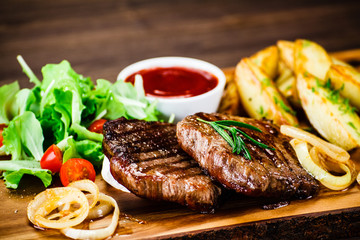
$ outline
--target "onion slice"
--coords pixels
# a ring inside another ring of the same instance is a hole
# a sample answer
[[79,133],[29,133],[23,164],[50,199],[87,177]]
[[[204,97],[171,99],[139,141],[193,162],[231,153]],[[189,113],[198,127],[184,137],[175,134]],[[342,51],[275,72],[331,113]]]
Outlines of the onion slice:
[[107,201],[104,201],[99,199],[98,202],[99,203],[92,208],[91,208],[87,217],[87,219],[95,219],[103,217],[107,215],[112,211],[114,207],[113,208],[112,204]]
[[306,141],[298,139],[291,139],[290,143],[294,149],[301,165],[313,176],[325,186],[333,190],[343,190],[349,186],[353,183],[355,179],[355,175],[353,170],[343,163],[339,163],[339,167],[345,172],[346,175],[338,176],[333,175],[317,164],[321,162],[318,158],[318,154],[314,154],[311,156],[308,149],[308,145]]
[[35,225],[46,228],[54,228],[56,229],[65,228],[77,225],[84,221],[89,212],[89,205],[86,197],[79,189],[71,187],[62,188],[55,188],[47,189],[36,196],[29,204],[27,209],[28,219]]
[[[89,180],[82,180],[71,183],[66,187],[50,188],[38,194],[29,204],[27,210],[28,218],[32,223],[41,227],[59,229],[66,236],[75,239],[103,239],[112,235],[115,231],[118,224],[120,211],[116,201],[111,197],[101,193],[95,183]],[[71,228],[81,223],[86,219],[98,218],[108,214],[114,208],[111,223],[106,228],[91,230],[77,229]],[[89,207],[89,199],[93,201]],[[89,192],[90,194],[85,195],[85,192]]]
[[316,147],[323,153],[329,156],[338,162],[346,163],[350,158],[350,154],[346,151],[345,150],[318,137],[310,133],[298,128],[292,126],[286,125],[281,125],[280,130],[282,134],[289,136],[293,138],[302,140]]
[[98,202],[99,194],[99,190],[96,184],[93,182],[89,180],[81,180],[73,182],[72,182],[67,186],[76,188],[82,191],[86,191],[90,193],[90,195],[88,195],[92,197],[91,205],[90,203],[89,209],[93,208],[96,204]]
[[111,197],[101,193],[99,195],[99,200],[102,201],[109,202],[114,208],[114,210],[112,218],[110,225],[105,228],[98,229],[92,230],[85,230],[81,229],[69,228],[61,229],[60,231],[66,236],[73,239],[103,239],[108,237],[112,235],[115,231],[118,224],[119,216],[120,213],[119,208],[116,201]]

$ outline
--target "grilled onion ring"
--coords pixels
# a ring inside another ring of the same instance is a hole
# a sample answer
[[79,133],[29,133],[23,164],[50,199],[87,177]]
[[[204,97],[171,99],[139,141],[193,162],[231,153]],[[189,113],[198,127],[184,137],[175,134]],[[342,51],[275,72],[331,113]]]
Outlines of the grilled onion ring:
[[310,133],[298,128],[292,126],[286,125],[281,125],[280,130],[281,133],[285,135],[289,136],[293,138],[302,140],[316,147],[323,153],[329,156],[337,162],[340,162],[345,163],[350,159],[350,155],[348,152],[341,148],[335,145],[325,141],[322,139]]
[[38,194],[28,205],[27,212],[29,220],[35,225],[46,228],[54,228],[59,229],[74,226],[80,224],[87,216],[89,212],[89,205],[86,197],[78,188],[68,187],[64,188],[60,187],[58,188],[50,188]]
[[312,156],[310,155],[307,142],[299,139],[291,139],[290,143],[294,149],[301,165],[313,176],[325,186],[333,190],[342,190],[350,186],[354,182],[355,178],[355,173],[354,169],[343,163],[339,163],[339,167],[347,174],[341,176],[337,176],[333,175],[320,166],[319,165],[320,161],[316,152],[317,151],[311,151],[313,152]]
[[92,198],[91,204],[89,205],[89,209],[93,208],[98,201],[99,195],[99,190],[96,184],[93,182],[89,180],[81,180],[73,182],[72,182],[67,186],[76,188],[82,191],[86,191],[90,193],[88,196],[91,196]]
[[114,210],[112,218],[110,225],[105,228],[92,230],[85,230],[81,229],[69,228],[61,229],[60,231],[66,236],[70,238],[77,239],[102,239],[106,238],[110,236],[114,233],[116,228],[118,224],[119,216],[120,211],[116,201],[111,197],[101,193],[99,195],[99,200],[102,201],[108,202],[112,205],[114,206]]
[[87,219],[91,219],[89,220],[100,218],[105,216],[109,214],[114,208],[111,203],[108,202],[101,199],[98,199],[98,204],[97,204],[92,208],[89,211],[89,215],[88,213]]
[[[59,229],[65,235],[74,239],[101,239],[109,237],[114,233],[118,223],[120,211],[116,201],[111,197],[101,193],[95,183],[89,180],[81,180],[69,184],[67,187],[51,188],[44,191],[39,194],[29,203],[27,211],[28,217],[32,223],[41,227]],[[91,230],[76,229],[71,227],[79,224],[87,218],[89,219],[102,217],[110,212],[114,208],[112,220],[109,226],[101,229]],[[89,205],[88,198],[93,200],[90,206]],[[85,195],[82,191],[90,192],[90,194]]]

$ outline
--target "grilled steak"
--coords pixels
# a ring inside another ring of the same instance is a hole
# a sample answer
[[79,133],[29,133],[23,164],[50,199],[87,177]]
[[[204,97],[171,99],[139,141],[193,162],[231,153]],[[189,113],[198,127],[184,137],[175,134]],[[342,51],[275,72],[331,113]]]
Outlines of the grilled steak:
[[[191,156],[213,177],[226,187],[250,196],[260,196],[283,199],[289,199],[293,197],[302,199],[307,198],[315,194],[319,188],[319,183],[302,168],[297,159],[294,151],[289,143],[290,139],[286,136],[281,134],[279,128],[267,121],[217,114],[198,113],[187,117],[177,124],[177,136],[181,147]],[[245,138],[243,138],[252,158],[249,160],[245,158],[240,154],[232,153],[232,148],[209,124],[198,121],[197,117],[208,121],[225,120],[233,120],[243,122],[254,126],[263,131],[261,133],[253,130],[238,128],[256,140],[276,149],[275,150],[265,149],[257,146]]]
[[176,124],[156,122],[149,122],[138,120],[128,120],[124,118],[115,120],[104,123],[104,134],[103,147],[105,155],[110,159],[110,169],[111,173],[117,181],[127,187],[130,191],[138,196],[156,200],[163,200],[175,202],[187,206],[191,209],[203,212],[212,212],[218,203],[218,199],[221,193],[221,188],[215,185],[209,177],[203,173],[201,169],[196,162],[179,147],[176,135]]

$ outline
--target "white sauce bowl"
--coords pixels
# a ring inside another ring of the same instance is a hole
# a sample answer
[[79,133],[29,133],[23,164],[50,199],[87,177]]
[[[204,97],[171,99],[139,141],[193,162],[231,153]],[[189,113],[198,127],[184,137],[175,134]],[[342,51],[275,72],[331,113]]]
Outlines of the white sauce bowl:
[[160,57],[140,61],[130,65],[122,70],[116,79],[124,81],[127,77],[140,70],[161,67],[181,67],[202,70],[211,73],[218,79],[218,83],[215,88],[205,93],[196,96],[184,98],[166,98],[149,96],[145,97],[151,102],[156,99],[158,101],[157,108],[164,116],[166,120],[171,114],[175,114],[175,118],[174,122],[176,123],[189,115],[199,112],[205,112],[209,113],[216,112],[218,108],[224,89],[226,81],[225,75],[221,69],[210,63],[198,59],[182,57]]

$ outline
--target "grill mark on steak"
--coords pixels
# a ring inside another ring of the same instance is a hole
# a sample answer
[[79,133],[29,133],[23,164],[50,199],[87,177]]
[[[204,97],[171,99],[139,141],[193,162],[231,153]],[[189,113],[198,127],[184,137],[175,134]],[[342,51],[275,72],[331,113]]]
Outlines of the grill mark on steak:
[[[142,141],[132,141],[130,145],[131,145],[131,149],[124,149],[123,141],[119,141],[118,139],[110,139],[108,140],[113,142],[111,144],[114,152],[123,152],[125,151],[133,153],[148,152],[156,150],[160,148],[164,148],[165,149],[173,147],[173,145],[178,143],[177,142],[175,138],[175,140],[170,140],[171,135],[167,134],[162,135],[164,136],[154,136],[150,138],[141,140]],[[132,139],[131,135],[126,138],[131,139]]]
[[[162,158],[154,159],[146,161],[140,162],[138,163],[139,169],[140,167],[144,173],[145,171],[145,173],[154,169],[165,168],[164,163],[171,164],[172,170],[173,168],[175,172],[175,168],[179,165],[183,167],[180,168],[195,166],[199,167],[198,166],[194,161],[190,162],[188,158],[186,159],[182,159],[178,156],[173,156],[175,157],[166,158]],[[164,172],[164,169],[162,169],[162,172]]]
[[115,179],[126,187],[133,193],[139,196],[155,200],[163,200],[176,202],[189,207],[191,209],[203,212],[213,212],[218,203],[218,200],[221,194],[221,188],[213,183],[210,177],[204,174],[198,164],[187,154],[180,148],[176,136],[176,125],[167,123],[153,122],[148,122],[140,120],[128,120],[124,118],[115,120],[104,123],[104,133],[103,148],[104,154],[110,159],[110,170]]
[[[319,188],[318,182],[303,169],[297,159],[294,151],[289,143],[290,138],[281,134],[279,128],[267,121],[217,114],[198,113],[187,117],[177,124],[177,134],[179,143],[184,150],[191,156],[213,177],[226,187],[234,190],[239,193],[243,193],[250,196],[262,196],[283,199],[288,199],[294,197],[302,199],[307,198],[315,194]],[[262,132],[241,128],[240,129],[253,138],[271,147],[275,148],[275,151],[258,147],[245,138],[244,141],[249,150],[252,160],[247,160],[241,155],[234,154],[230,145],[208,124],[196,120],[196,118],[201,118],[208,121],[225,120],[233,120],[243,122],[259,128]]]

